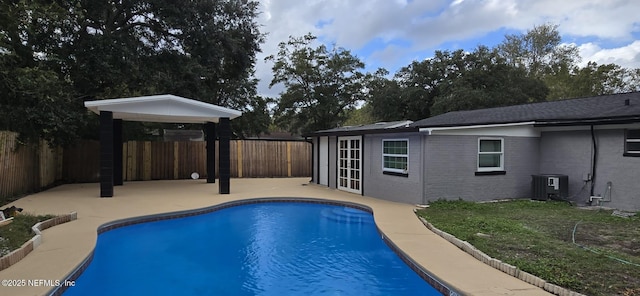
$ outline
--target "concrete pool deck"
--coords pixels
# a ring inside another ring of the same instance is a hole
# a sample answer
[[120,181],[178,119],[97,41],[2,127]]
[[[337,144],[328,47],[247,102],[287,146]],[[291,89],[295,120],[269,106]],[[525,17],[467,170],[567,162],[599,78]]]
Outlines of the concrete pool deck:
[[[24,208],[25,212],[35,214],[65,214],[76,211],[79,219],[44,230],[42,244],[18,263],[0,272],[0,280],[61,280],[86,258],[95,245],[99,225],[115,220],[138,216],[205,207],[225,202],[250,198],[269,197],[306,197],[345,201],[362,204],[372,208],[376,224],[387,237],[415,261],[450,286],[468,295],[553,295],[541,289],[484,264],[426,228],[414,214],[414,206],[343,192],[325,187],[308,184],[309,178],[285,178],[281,179],[231,179],[231,195],[219,195],[217,184],[208,184],[203,180],[153,181],[128,182],[123,186],[116,186],[114,198],[99,198],[99,184],[71,184],[59,186],[46,191],[24,197],[10,204]],[[14,287],[0,286],[0,295],[43,295],[53,287],[42,285],[40,286]]]

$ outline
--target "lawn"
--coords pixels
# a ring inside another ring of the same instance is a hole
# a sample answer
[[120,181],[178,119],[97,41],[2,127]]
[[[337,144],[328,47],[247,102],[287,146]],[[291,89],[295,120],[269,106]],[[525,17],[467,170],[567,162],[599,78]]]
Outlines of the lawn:
[[[490,203],[476,203],[461,201],[439,201],[431,203],[429,208],[418,211],[418,215],[424,218],[438,228],[470,243],[483,252],[490,256],[516,266],[547,281],[587,295],[618,295],[633,296],[640,295],[640,217],[636,216],[625,218],[612,215],[612,210],[590,210],[580,209],[563,202],[544,202],[524,200]],[[590,248],[597,254],[582,247]]]
[[5,255],[18,248],[34,236],[36,234],[32,231],[32,227],[39,222],[55,217],[51,215],[41,216],[37,216],[26,214],[20,214],[15,216],[11,223],[0,227],[0,257]]

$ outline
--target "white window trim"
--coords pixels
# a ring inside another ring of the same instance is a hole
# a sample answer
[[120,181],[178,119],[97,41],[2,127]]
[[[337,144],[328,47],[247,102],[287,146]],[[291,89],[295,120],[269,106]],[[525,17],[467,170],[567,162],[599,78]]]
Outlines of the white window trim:
[[[400,139],[383,139],[382,142],[382,152],[381,163],[382,171],[399,173],[406,174],[408,173],[409,157],[409,139],[407,138],[404,138]],[[407,154],[385,154],[384,151],[384,143],[387,142],[395,142],[398,141],[405,141],[407,144]],[[400,157],[405,157],[407,160],[407,166],[405,170],[399,169],[389,168],[385,168],[384,161],[385,156]]]
[[[504,171],[504,138],[494,137],[480,137],[478,138],[477,147],[477,162],[476,164],[477,170],[479,172]],[[500,160],[500,166],[498,167],[480,167],[479,163],[480,161],[480,155],[485,154],[497,154],[497,152],[481,152],[480,149],[480,142],[483,140],[500,140],[501,145]]]

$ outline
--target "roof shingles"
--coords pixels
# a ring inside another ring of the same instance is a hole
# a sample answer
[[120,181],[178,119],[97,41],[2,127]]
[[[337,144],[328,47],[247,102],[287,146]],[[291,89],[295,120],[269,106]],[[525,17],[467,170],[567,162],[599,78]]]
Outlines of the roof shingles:
[[[613,119],[634,119],[640,121],[640,92],[608,95],[528,104],[493,108],[464,111],[456,111],[443,114],[417,121],[409,126],[414,127],[433,127],[462,126],[527,122],[535,121],[536,123],[555,122],[576,122]],[[625,100],[629,100],[629,105],[625,104]]]

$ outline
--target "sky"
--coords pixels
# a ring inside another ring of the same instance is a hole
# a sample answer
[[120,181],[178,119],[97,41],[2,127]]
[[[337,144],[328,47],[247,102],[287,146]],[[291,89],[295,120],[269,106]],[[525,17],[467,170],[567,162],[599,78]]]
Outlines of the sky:
[[601,64],[614,63],[627,68],[640,68],[640,1],[636,0],[358,0],[259,0],[260,14],[257,20],[262,33],[266,33],[265,43],[261,45],[261,53],[257,54],[256,76],[259,80],[258,94],[275,98],[284,89],[280,86],[269,87],[272,77],[272,63],[263,61],[266,56],[276,54],[278,43],[287,41],[291,35],[297,37],[310,33],[318,37],[318,41],[330,47],[334,45],[348,50],[366,64],[365,72],[372,72],[381,67],[386,68],[392,74],[412,62],[431,58],[436,50],[473,50],[479,45],[494,46],[502,42],[506,34],[523,34],[535,26],[546,24],[557,25],[563,43],[572,44],[578,47],[581,57],[580,66],[592,61]]

